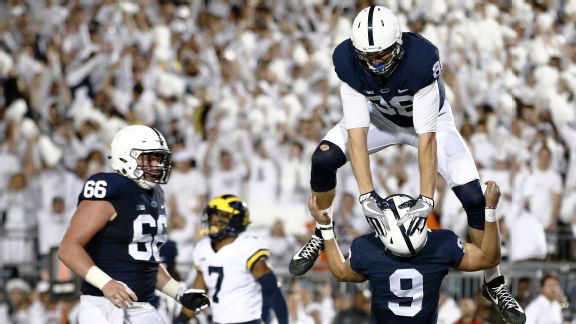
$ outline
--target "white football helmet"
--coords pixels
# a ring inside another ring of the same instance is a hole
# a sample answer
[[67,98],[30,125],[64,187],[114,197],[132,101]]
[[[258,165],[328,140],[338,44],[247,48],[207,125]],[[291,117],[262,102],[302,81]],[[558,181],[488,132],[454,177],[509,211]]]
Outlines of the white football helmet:
[[353,22],[351,39],[357,56],[370,73],[383,77],[390,76],[398,64],[403,54],[402,43],[402,32],[398,21],[395,15],[388,8],[381,6],[371,6],[364,9],[358,13]]
[[[406,232],[409,222],[398,226],[397,221],[406,214],[415,201],[411,196],[400,194],[388,196],[385,200],[389,206],[383,210],[385,215],[376,217],[366,217],[368,222],[382,242],[387,250],[400,257],[410,257],[416,255],[423,249],[427,241],[428,229],[426,223],[420,228],[418,228],[412,236],[408,236]],[[389,230],[387,230],[385,224],[387,222]]]
[[114,170],[133,180],[141,187],[145,189],[151,189],[157,184],[163,184],[167,183],[171,170],[171,152],[163,135],[157,130],[148,126],[138,125],[132,125],[124,128],[116,133],[111,143],[111,165]]

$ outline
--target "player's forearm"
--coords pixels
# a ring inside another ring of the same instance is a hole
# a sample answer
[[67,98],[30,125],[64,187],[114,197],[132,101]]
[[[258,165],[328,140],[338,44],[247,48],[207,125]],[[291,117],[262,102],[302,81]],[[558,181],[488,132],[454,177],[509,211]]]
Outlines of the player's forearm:
[[172,280],[174,279],[162,265],[159,265],[158,270],[156,286],[157,289],[162,290],[162,289],[166,284]]
[[552,198],[552,213],[551,218],[552,222],[556,223],[558,220],[560,212],[561,202],[561,194],[559,193],[553,193]]
[[429,133],[419,134],[418,157],[420,180],[420,194],[433,199],[436,184],[437,162],[437,145],[435,133],[431,132]]
[[331,272],[337,280],[348,282],[363,282],[363,280],[353,272],[346,260],[343,256],[335,238],[329,240],[324,240],[325,250],[327,256],[329,268]]
[[497,220],[490,215],[495,213],[495,209],[486,209],[487,218],[485,222],[485,226],[484,233],[482,238],[481,249],[484,254],[486,259],[490,264],[491,266],[495,266],[499,264],[501,259],[501,245],[498,224]]
[[59,259],[74,272],[74,273],[84,279],[90,268],[96,265],[95,264],[82,245],[74,243],[63,241],[60,246],[58,251]]
[[349,156],[354,175],[358,185],[360,193],[361,194],[369,192],[373,190],[373,186],[370,168],[370,164],[367,145],[367,128],[356,128],[348,130],[349,138]]

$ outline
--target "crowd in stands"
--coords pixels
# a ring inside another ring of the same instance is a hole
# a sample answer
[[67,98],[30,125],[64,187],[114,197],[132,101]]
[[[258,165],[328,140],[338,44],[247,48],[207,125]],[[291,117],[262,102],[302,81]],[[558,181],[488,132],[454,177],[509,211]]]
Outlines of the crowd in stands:
[[[156,127],[167,137],[173,154],[173,171],[166,190],[170,237],[178,248],[177,264],[184,281],[190,269],[194,245],[201,235],[201,215],[208,198],[228,192],[244,198],[251,210],[252,230],[265,233],[270,243],[275,272],[286,275],[289,259],[307,237],[312,218],[306,213],[311,154],[327,130],[342,118],[338,82],[331,61],[333,47],[349,36],[352,16],[371,1],[311,0],[150,0],[128,1],[104,0],[8,0],[0,2],[0,323],[32,323],[54,317],[54,323],[74,305],[53,302],[46,298],[50,250],[60,242],[86,177],[96,172],[111,172],[107,156],[111,139],[116,131],[127,124],[144,124]],[[576,261],[572,240],[576,235],[576,0],[405,0],[375,1],[397,12],[404,30],[419,33],[438,46],[443,66],[442,74],[457,125],[476,159],[482,182],[489,179],[497,182],[504,193],[497,211],[503,236],[505,262]],[[307,286],[305,281],[288,280],[285,288],[292,323],[329,323],[335,318],[349,316],[359,322],[366,321],[368,293],[360,287],[354,295],[341,293],[334,285]],[[377,191],[383,196],[396,193],[419,194],[416,150],[396,145],[371,156]],[[349,164],[339,170],[335,211],[337,237],[344,251],[353,238],[370,230],[356,201],[358,191]],[[437,227],[448,228],[466,239],[466,215],[455,196],[439,176],[434,218]],[[488,306],[472,296],[455,301],[447,294],[445,303],[454,311],[445,324],[476,317],[487,320],[492,313],[481,311]],[[548,292],[563,311],[576,296]]]

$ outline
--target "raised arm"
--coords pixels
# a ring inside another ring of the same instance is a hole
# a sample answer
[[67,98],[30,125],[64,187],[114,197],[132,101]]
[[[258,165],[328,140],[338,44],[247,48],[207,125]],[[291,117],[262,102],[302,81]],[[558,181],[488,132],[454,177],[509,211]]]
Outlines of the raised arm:
[[334,277],[341,281],[350,282],[365,282],[367,279],[364,275],[357,273],[351,268],[349,260],[344,258],[336,240],[335,239],[330,217],[322,212],[317,206],[316,201],[316,197],[312,196],[309,198],[308,205],[309,209],[312,215],[320,226],[322,230],[322,236],[324,240],[325,250],[327,255],[329,268]]
[[501,255],[501,247],[499,230],[495,212],[500,196],[500,189],[494,181],[487,181],[485,193],[486,202],[485,217],[485,228],[480,248],[473,244],[469,243],[464,244],[465,253],[458,268],[463,271],[475,271],[494,267],[500,263]]

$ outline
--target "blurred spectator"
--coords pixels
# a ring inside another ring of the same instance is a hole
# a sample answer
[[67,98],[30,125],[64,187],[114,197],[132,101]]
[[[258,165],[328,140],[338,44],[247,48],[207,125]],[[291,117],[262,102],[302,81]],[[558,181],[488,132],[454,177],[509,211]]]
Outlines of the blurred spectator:
[[471,298],[465,297],[459,300],[459,304],[461,313],[461,316],[459,320],[454,323],[456,324],[481,324],[484,322],[476,316],[477,308],[475,301]]
[[192,252],[194,248],[194,243],[200,238],[201,219],[202,213],[206,204],[208,190],[206,180],[202,173],[198,170],[195,160],[192,159],[192,153],[185,149],[175,152],[173,158],[174,164],[170,181],[166,186],[166,195],[168,218],[169,238],[177,243],[180,252],[178,255],[177,263],[179,270],[183,273],[187,273],[192,262]]
[[279,173],[277,167],[269,155],[269,150],[266,148],[264,140],[259,138],[253,142],[253,154],[250,155],[250,160],[249,164],[250,168],[249,172],[250,176],[247,182],[248,196],[248,204],[252,206],[257,204],[262,205],[274,205],[278,200],[278,196],[279,182],[278,184]]
[[38,225],[39,255],[43,258],[47,258],[50,252],[50,249],[54,247],[58,247],[66,231],[69,221],[72,217],[73,210],[66,210],[66,205],[62,197],[54,197],[50,209],[42,210],[38,211]]
[[27,324],[32,322],[31,309],[32,301],[30,293],[31,291],[30,285],[25,281],[19,278],[15,278],[9,280],[6,284],[5,288],[10,308],[10,318],[14,324]]
[[299,324],[314,324],[314,319],[310,316],[306,314],[303,307],[303,303],[300,300],[299,292],[292,291],[288,293],[287,300],[288,309],[289,315],[289,322]]
[[280,200],[284,205],[299,204],[303,205],[308,194],[309,170],[309,164],[303,152],[303,147],[301,143],[297,141],[294,141],[289,144],[287,160],[279,160],[280,164]]
[[448,292],[443,289],[440,292],[438,306],[439,307],[438,314],[438,324],[452,324],[458,320],[461,316],[461,310],[455,300],[448,293]]
[[543,225],[536,219],[536,215],[528,209],[524,209],[520,211],[518,216],[514,216],[512,212],[506,219],[506,223],[509,230],[509,250],[508,252],[509,260],[514,262],[519,261],[540,260],[544,260],[547,254],[548,249],[546,241],[545,231]]
[[358,236],[368,233],[371,229],[363,216],[362,212],[357,209],[356,199],[354,195],[348,192],[343,192],[339,206],[335,213],[337,220],[335,223],[335,233],[337,233],[337,239],[343,253],[347,253],[351,244],[352,240]]
[[540,284],[540,294],[533,301],[529,303],[526,309],[527,324],[538,323],[557,324],[562,323],[562,312],[560,302],[563,295],[559,285],[559,280],[557,276],[551,274],[547,274],[542,277]]
[[518,279],[516,287],[516,294],[515,298],[522,308],[525,309],[530,301],[532,300],[532,282],[531,278],[527,277],[522,277]]
[[543,225],[547,232],[553,232],[557,231],[557,223],[559,214],[560,200],[562,188],[562,181],[558,172],[550,168],[551,162],[551,152],[547,147],[543,146],[538,152],[537,164],[530,174],[527,181],[524,185],[524,189],[523,193],[526,204],[529,204],[529,208],[536,217],[539,222]]
[[25,263],[30,262],[36,258],[32,238],[30,234],[31,230],[35,225],[35,200],[31,189],[28,185],[27,177],[22,173],[16,173],[11,176],[6,192],[0,196],[0,209],[3,215],[3,228],[5,233],[0,240],[1,244],[0,263],[11,264]]
[[337,314],[333,322],[335,324],[366,324],[370,323],[371,294],[369,290],[365,289],[357,289],[354,294],[353,305],[349,309],[341,311]]
[[286,233],[284,223],[281,219],[276,219],[268,232],[264,236],[265,240],[269,243],[269,247],[270,253],[269,260],[276,274],[287,274],[289,260],[289,256],[293,254],[298,248],[297,242],[295,237]]
[[61,323],[61,312],[60,308],[56,302],[51,299],[49,291],[50,286],[48,282],[40,281],[36,286],[37,299],[34,301],[30,307],[30,324],[57,324]]

